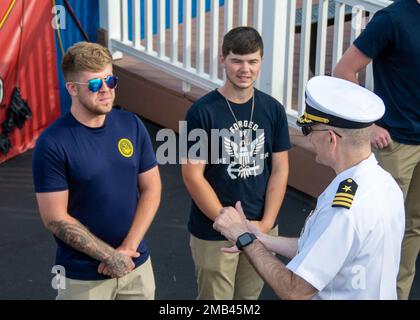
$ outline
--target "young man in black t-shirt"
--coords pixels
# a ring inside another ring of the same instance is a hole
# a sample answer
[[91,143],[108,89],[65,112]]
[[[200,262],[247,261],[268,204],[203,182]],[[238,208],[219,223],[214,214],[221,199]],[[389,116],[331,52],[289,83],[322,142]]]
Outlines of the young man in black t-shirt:
[[[230,246],[229,242],[219,233],[212,228],[213,223],[223,207],[234,206],[235,202],[240,200],[248,218],[264,233],[277,234],[276,219],[286,191],[288,172],[288,151],[290,144],[286,114],[282,105],[272,97],[254,88],[253,85],[259,75],[263,54],[263,43],[260,35],[255,29],[248,27],[239,27],[232,30],[224,37],[221,61],[225,69],[227,79],[222,87],[209,93],[194,103],[187,113],[186,119],[187,123],[186,128],[189,137],[193,136],[194,131],[204,133],[208,138],[189,142],[187,161],[183,164],[182,171],[185,184],[192,198],[192,203],[188,227],[191,234],[190,243],[196,270],[198,289],[198,299],[257,299],[263,287],[263,282],[245,256],[235,248],[220,250]],[[195,153],[198,142],[204,149]]]

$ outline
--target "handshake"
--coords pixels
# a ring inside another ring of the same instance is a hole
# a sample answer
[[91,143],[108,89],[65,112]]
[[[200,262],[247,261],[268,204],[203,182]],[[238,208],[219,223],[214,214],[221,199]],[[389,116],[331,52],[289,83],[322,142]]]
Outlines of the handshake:
[[254,234],[259,240],[263,237],[265,233],[269,231],[271,226],[266,228],[261,221],[251,221],[247,220],[242,208],[240,201],[236,201],[235,208],[231,207],[226,207],[221,210],[219,215],[214,221],[213,228],[218,231],[230,241],[235,245],[229,248],[222,248],[223,252],[231,253],[240,252],[236,245],[238,238],[243,234],[248,232]]

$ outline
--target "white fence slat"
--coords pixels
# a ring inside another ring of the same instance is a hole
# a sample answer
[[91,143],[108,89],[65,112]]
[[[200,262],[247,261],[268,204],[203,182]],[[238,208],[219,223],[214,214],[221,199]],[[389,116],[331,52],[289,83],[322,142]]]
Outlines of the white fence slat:
[[263,12],[263,0],[254,0],[253,25],[256,30],[261,34],[262,30]]
[[179,33],[178,35],[179,30],[178,26],[179,22],[179,15],[178,11],[179,9],[179,5],[178,0],[174,1],[171,1],[171,6],[170,10],[171,12],[171,62],[174,63],[178,62],[178,53]]
[[369,63],[366,68],[366,74],[365,87],[370,90],[373,91],[374,89],[374,83],[373,72],[373,68],[372,63]]
[[352,42],[360,35],[362,27],[362,23],[363,11],[359,5],[358,6],[352,7],[352,11],[351,30],[351,34],[350,43],[354,43]]
[[158,51],[159,55],[162,59],[166,54],[166,4],[166,0],[158,0],[158,40],[159,38]]
[[153,51],[153,0],[145,0],[145,23],[146,43],[146,51],[150,53]]
[[211,18],[210,29],[211,27],[210,34],[210,66],[209,71],[210,75],[210,79],[214,81],[218,79],[218,73],[219,51],[219,0],[211,0]]
[[300,67],[298,93],[298,111],[300,115],[303,111],[305,106],[305,90],[309,75],[309,68],[310,46],[311,25],[312,9],[312,0],[304,0],[303,4],[302,21],[301,41],[300,62]]
[[326,54],[327,34],[328,12],[328,8],[329,0],[320,0],[319,5],[318,19],[317,34],[317,41],[315,73],[317,75],[325,75]]
[[260,82],[261,90],[271,95],[282,103],[284,103],[284,94],[283,90],[284,86],[285,60],[286,35],[287,11],[287,1],[269,0],[264,0],[263,25],[263,30],[262,35],[265,47],[264,52],[264,61],[261,69]]
[[[254,0],[253,17],[253,26],[260,34],[262,33],[263,13],[263,1],[261,0]],[[253,85],[258,89],[260,89],[260,82],[261,78],[259,76]]]
[[225,0],[224,7],[224,32],[225,34],[232,29],[233,25],[233,7],[234,3],[233,0]]
[[248,0],[239,0],[239,22],[238,20],[239,26],[246,26],[248,22]]
[[132,24],[133,44],[136,48],[140,49],[141,45],[141,23],[140,0],[132,0],[132,19],[133,23]]
[[191,0],[184,0],[184,4],[183,27],[184,37],[183,42],[184,40],[183,53],[183,64],[184,68],[190,68],[191,66],[191,30],[192,24],[191,20],[192,10],[192,4]]
[[125,42],[126,44],[129,40],[128,23],[128,0],[121,0],[121,31],[122,29],[121,36],[121,41]]
[[196,36],[196,63],[197,73],[200,74],[204,73],[205,43],[205,29],[206,23],[205,18],[206,14],[205,9],[205,0],[197,0],[197,16],[196,20],[197,22],[196,27],[197,25]]
[[110,39],[122,39],[121,30],[121,26],[122,26],[121,22],[122,18],[121,9],[121,1],[115,1],[99,0],[99,24],[100,28],[107,30],[108,38],[108,44]]
[[[368,64],[366,68],[365,85],[366,88],[372,91],[374,90],[374,85],[373,70],[373,66],[372,62]],[[370,21],[373,17],[374,13],[370,13],[369,20]]]
[[290,111],[292,108],[292,100],[293,78],[294,57],[295,35],[295,24],[296,0],[289,0],[288,2],[287,17],[288,15],[287,27],[286,36],[287,34],[286,45],[286,55],[285,59],[286,63],[285,67],[284,92],[284,105],[286,109]]
[[345,10],[345,4],[341,2],[336,2],[335,14],[335,18],[333,47],[332,68],[333,69],[342,55],[343,49],[344,24]]

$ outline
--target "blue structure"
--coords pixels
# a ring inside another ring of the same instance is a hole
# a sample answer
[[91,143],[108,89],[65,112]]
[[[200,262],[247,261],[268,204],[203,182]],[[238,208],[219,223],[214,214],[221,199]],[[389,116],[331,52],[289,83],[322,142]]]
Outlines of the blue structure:
[[[141,39],[145,39],[145,0],[140,0],[141,14]],[[128,11],[129,19],[128,17],[129,31],[129,39],[132,40],[132,0],[128,0]],[[153,0],[153,33],[156,34],[157,32],[157,6],[158,8],[157,0]],[[171,4],[172,0],[166,0],[166,28],[170,28],[170,16]],[[178,0],[179,2],[178,7],[179,5],[179,23],[183,23],[184,5],[184,0]],[[192,18],[196,17],[197,13],[197,0],[192,0]],[[206,11],[210,11],[211,2],[210,0],[206,0]],[[219,0],[219,4],[220,6],[224,5],[224,0]]]

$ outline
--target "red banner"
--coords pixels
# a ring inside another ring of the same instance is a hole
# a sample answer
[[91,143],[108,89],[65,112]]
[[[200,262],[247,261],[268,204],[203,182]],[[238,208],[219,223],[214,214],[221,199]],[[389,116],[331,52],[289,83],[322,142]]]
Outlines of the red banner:
[[0,153],[0,164],[10,158],[20,154],[33,147],[37,139],[44,129],[60,115],[59,87],[56,62],[55,31],[52,26],[52,5],[50,0],[0,0],[0,77],[3,82],[3,95],[0,105],[0,125],[6,119],[6,112],[11,100],[14,89],[19,86],[22,99],[26,100],[32,112],[32,118],[25,122],[22,129],[16,128],[10,135],[11,148],[7,154]]

